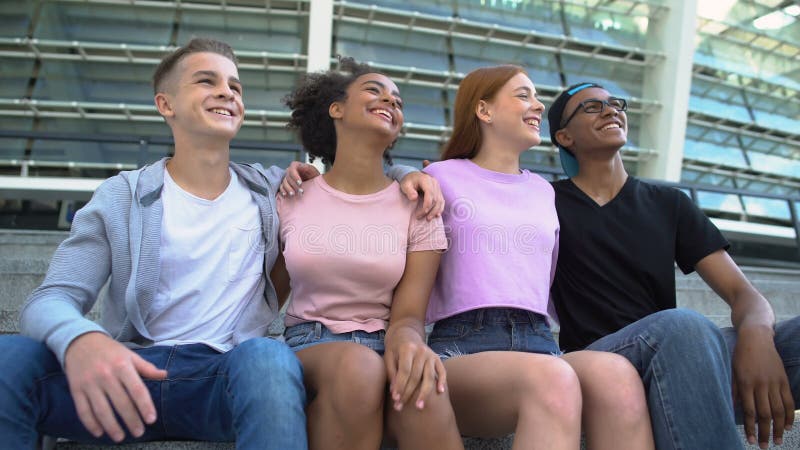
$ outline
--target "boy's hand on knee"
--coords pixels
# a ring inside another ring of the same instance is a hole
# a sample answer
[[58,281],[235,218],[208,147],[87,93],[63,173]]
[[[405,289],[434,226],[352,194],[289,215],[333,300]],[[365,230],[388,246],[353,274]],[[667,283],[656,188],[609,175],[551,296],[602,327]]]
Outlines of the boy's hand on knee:
[[758,430],[758,443],[761,448],[767,448],[769,442],[771,425],[774,443],[781,445],[784,429],[791,429],[794,419],[794,404],[785,369],[774,345],[772,332],[763,333],[756,329],[752,330],[740,329],[733,359],[734,396],[741,402],[745,431],[748,441],[752,444],[756,444],[756,423]]
[[99,438],[104,432],[113,440],[118,442],[124,439],[125,433],[115,417],[115,411],[123,420],[131,435],[138,437],[144,433],[144,423],[151,424],[156,420],[156,411],[149,393],[141,378],[164,379],[168,372],[160,370],[120,343],[99,332],[92,332],[80,336],[73,341],[68,348],[65,357],[65,372],[78,415],[81,421],[91,434]]

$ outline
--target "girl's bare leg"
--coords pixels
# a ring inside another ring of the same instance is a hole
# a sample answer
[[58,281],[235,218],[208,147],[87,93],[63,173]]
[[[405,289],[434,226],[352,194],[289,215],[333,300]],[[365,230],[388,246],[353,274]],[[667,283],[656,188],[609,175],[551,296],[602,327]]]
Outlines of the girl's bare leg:
[[564,361],[554,356],[516,352],[483,352],[449,359],[445,362],[450,396],[459,429],[463,435],[478,437],[499,437],[515,431],[513,450],[544,449],[551,450],[566,449],[573,450],[580,447],[581,395],[579,381],[573,369]]
[[563,359],[571,365],[579,377],[583,399],[583,427],[586,435],[587,447],[591,450],[604,450],[608,449],[621,450],[650,450],[655,448],[645,393],[639,374],[626,358],[616,354],[607,352],[579,351],[563,355]]
[[304,369],[304,376],[309,397],[313,399],[307,409],[309,446],[311,450],[374,450],[380,447],[383,428],[383,405],[386,386],[386,373],[383,358],[370,348],[353,342],[334,342],[315,345],[297,352]]
[[463,450],[463,441],[457,425],[447,390],[443,393],[434,392],[427,398],[423,410],[417,409],[413,402],[419,394],[419,390],[411,397],[413,401],[403,406],[401,411],[393,410],[391,400],[386,401],[387,429],[390,440],[396,441],[400,450],[412,449]]

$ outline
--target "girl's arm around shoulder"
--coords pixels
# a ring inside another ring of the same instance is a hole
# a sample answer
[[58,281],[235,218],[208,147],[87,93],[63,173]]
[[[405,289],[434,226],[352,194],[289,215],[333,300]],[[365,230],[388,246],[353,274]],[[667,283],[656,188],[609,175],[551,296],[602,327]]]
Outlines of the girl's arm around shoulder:
[[444,367],[438,356],[426,345],[424,323],[429,298],[439,265],[440,255],[436,250],[408,252],[404,274],[395,290],[392,303],[390,321],[385,340],[386,351],[384,356],[390,383],[390,393],[395,410],[401,410],[417,390],[418,394],[414,400],[414,406],[419,409],[424,408],[426,399],[435,388],[438,393],[443,393],[446,385],[446,376]]

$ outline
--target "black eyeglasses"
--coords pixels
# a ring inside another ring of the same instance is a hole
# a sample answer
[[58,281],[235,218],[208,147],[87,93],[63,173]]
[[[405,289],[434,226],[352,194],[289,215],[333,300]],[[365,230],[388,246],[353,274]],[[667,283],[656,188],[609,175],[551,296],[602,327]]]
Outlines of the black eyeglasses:
[[588,114],[597,114],[601,113],[606,105],[619,112],[627,110],[627,101],[624,99],[615,97],[611,97],[607,100],[593,99],[587,99],[580,103],[569,117],[563,123],[559,128],[564,128],[577,113],[581,110]]

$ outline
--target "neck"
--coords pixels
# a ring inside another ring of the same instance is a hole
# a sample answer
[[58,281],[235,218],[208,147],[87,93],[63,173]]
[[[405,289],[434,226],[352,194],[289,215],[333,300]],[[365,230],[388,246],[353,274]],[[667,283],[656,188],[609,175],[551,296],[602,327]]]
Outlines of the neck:
[[166,167],[173,180],[184,190],[201,198],[212,200],[218,197],[227,188],[230,181],[229,166],[229,158],[230,154],[228,142],[220,143],[208,142],[194,142],[177,134],[175,134],[175,154],[167,163]]
[[579,174],[572,178],[573,183],[588,195],[601,205],[606,203],[615,197],[619,192],[627,180],[628,175],[624,167],[620,153],[616,152],[613,158],[609,160],[579,160]]
[[493,134],[484,132],[483,134],[484,138],[479,150],[475,156],[471,159],[477,165],[485,169],[508,174],[516,174],[520,173],[520,165],[519,160],[521,153],[528,149],[515,149],[513,145],[495,138]]
[[360,195],[375,193],[385,188],[392,181],[385,176],[383,170],[383,153],[380,149],[386,148],[389,144],[384,140],[371,140],[364,137],[350,136],[344,133],[338,133],[335,162],[330,170],[323,175],[326,182],[332,187],[338,190],[349,194]]

